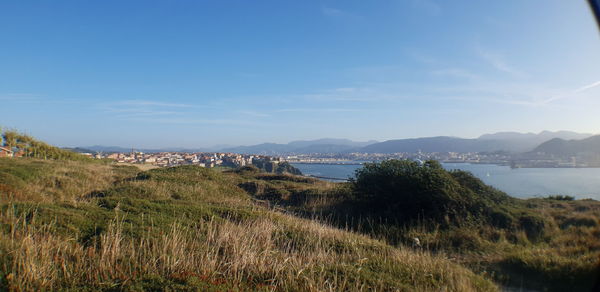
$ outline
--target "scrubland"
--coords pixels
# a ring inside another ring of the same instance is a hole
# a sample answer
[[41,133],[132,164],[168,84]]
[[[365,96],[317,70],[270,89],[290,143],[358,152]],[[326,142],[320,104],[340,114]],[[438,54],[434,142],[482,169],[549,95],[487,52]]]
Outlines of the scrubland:
[[[471,209],[472,201],[451,196],[460,202],[440,218],[421,210],[417,217],[396,216],[394,210],[403,210],[397,201],[384,208],[358,188],[358,183],[332,183],[299,176],[266,174],[250,167],[236,170],[220,171],[191,166],[145,170],[103,162],[1,158],[0,166],[0,288],[15,291],[59,290],[191,291],[496,291],[504,287],[557,290],[567,287],[572,291],[590,289],[598,272],[597,260],[600,253],[600,204],[595,201],[577,201],[542,199],[522,200],[501,197],[491,189],[483,189],[491,199],[480,203],[475,190],[486,187],[469,180],[470,190],[443,181],[448,190],[469,192],[479,210]],[[421,239],[422,247],[412,247],[413,237]],[[428,187],[429,195],[440,190]]]

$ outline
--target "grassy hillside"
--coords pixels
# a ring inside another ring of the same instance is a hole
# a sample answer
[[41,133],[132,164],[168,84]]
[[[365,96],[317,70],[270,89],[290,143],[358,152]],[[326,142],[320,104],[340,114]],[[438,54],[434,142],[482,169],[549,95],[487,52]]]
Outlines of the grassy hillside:
[[434,162],[428,162],[424,165],[406,161],[389,161],[376,164],[368,164],[357,172],[357,178],[350,184],[337,184],[333,187],[301,187],[301,182],[297,178],[290,181],[267,180],[251,183],[261,187],[248,187],[249,191],[257,197],[268,198],[288,211],[306,218],[316,218],[338,227],[352,230],[395,246],[411,246],[414,237],[419,238],[425,249],[435,254],[444,254],[454,261],[507,287],[538,289],[544,291],[590,291],[600,277],[599,261],[600,257],[600,202],[589,200],[574,201],[571,197],[555,196],[550,198],[522,200],[511,197],[485,184],[469,173],[461,171],[446,171]]
[[250,169],[240,171],[221,172],[190,166],[142,171],[134,167],[101,164],[82,161],[38,160],[29,158],[15,159],[6,158],[0,160],[0,282],[2,289],[17,290],[71,289],[80,290],[281,290],[306,290],[310,291],[343,290],[413,291],[418,290],[479,291],[496,290],[497,286],[488,279],[470,270],[443,254],[391,245],[363,234],[333,227],[318,221],[300,218],[272,204],[279,201],[299,199],[299,195],[321,195],[339,192],[339,185],[298,177],[260,173]]
[[[333,183],[300,176],[266,173],[255,167],[245,167],[235,170],[215,170],[192,166],[150,169],[93,160],[51,146],[14,132],[4,132],[5,143],[22,150],[26,157],[0,159],[0,290],[204,290],[312,291],[335,290],[403,291],[426,290],[465,291],[493,291],[503,287],[536,289],[543,291],[589,291],[600,276],[600,202],[560,196],[543,199],[518,200],[488,186],[466,171],[445,171],[435,160],[422,165],[407,161],[389,161],[365,165],[350,183]],[[413,238],[418,238],[422,246],[415,246]]]

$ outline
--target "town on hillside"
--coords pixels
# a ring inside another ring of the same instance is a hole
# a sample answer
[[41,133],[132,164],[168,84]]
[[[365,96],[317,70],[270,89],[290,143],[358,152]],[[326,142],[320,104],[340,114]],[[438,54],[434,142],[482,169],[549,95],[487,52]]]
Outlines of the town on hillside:
[[82,153],[82,155],[98,159],[110,159],[120,163],[149,164],[161,167],[166,167],[182,165],[196,165],[202,167],[211,168],[219,166],[232,167],[241,167],[251,165],[277,164],[283,161],[281,158],[262,155],[248,155],[232,153],[190,153],[170,152],[148,153],[132,151],[129,153],[111,153],[107,154],[99,153]]

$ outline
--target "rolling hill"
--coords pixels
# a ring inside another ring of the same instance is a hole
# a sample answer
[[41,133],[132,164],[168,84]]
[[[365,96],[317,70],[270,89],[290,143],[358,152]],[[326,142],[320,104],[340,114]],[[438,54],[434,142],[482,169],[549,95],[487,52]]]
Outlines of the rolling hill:
[[389,140],[384,142],[372,144],[362,148],[357,151],[368,153],[381,153],[414,152],[420,151],[427,152],[487,152],[496,151],[523,152],[530,151],[540,144],[553,138],[570,139],[577,139],[586,138],[592,135],[565,131],[552,132],[548,131],[544,131],[537,134],[531,133],[501,132],[493,134],[485,134],[476,139],[467,139],[447,136],[407,139]]
[[320,153],[340,153],[360,148],[377,142],[378,141],[358,142],[345,139],[336,139],[324,138],[326,139],[309,140],[293,141],[286,144],[266,143],[255,145],[234,147],[223,149],[220,151],[248,154],[254,154],[273,155],[297,153],[297,154]]
[[532,152],[537,153],[542,153],[551,155],[562,156],[572,156],[585,153],[592,154],[600,154],[600,135],[596,135],[585,139],[577,140],[566,140],[558,138],[553,139],[543,143],[534,149]]

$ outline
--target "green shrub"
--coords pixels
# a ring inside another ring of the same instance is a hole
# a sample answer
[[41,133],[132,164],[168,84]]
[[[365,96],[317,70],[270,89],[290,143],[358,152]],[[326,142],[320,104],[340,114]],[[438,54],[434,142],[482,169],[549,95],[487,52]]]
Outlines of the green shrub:
[[[487,222],[492,220],[485,215],[491,212],[500,201],[509,201],[509,197],[505,194],[487,186],[467,172],[448,172],[436,161],[428,161],[421,165],[416,162],[404,160],[390,160],[377,163],[368,163],[356,171],[356,177],[351,181],[360,205],[365,206],[366,211],[376,214],[381,217],[400,221],[428,220],[447,225],[453,225],[465,223],[472,221]],[[496,220],[498,224],[511,225],[510,215],[503,216],[498,214]]]
[[491,224],[494,226],[499,228],[508,229],[514,227],[516,221],[512,215],[502,210],[495,210],[490,214]]
[[520,227],[525,231],[529,240],[536,241],[542,238],[545,232],[546,223],[543,217],[531,214],[527,214],[520,217],[519,220]]
[[575,200],[575,197],[566,195],[550,195],[552,196],[548,196],[547,199],[554,200],[568,201],[572,201]]
[[560,226],[563,230],[571,226],[582,227],[582,226],[589,227],[595,227],[599,225],[599,219],[595,217],[591,216],[573,216],[565,218],[561,223]]

